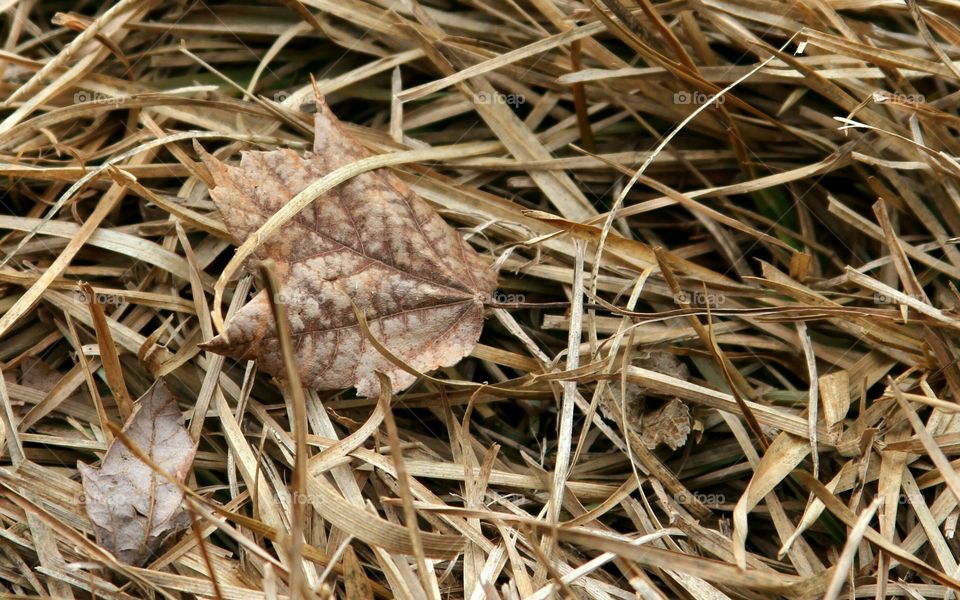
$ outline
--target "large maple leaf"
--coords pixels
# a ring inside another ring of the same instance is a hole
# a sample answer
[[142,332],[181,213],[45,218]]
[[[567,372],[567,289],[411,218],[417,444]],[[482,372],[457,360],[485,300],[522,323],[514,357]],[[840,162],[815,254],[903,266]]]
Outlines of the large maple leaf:
[[[357,388],[358,394],[371,397],[380,391],[375,369],[388,374],[395,392],[409,386],[416,378],[384,357],[363,335],[353,309],[354,304],[366,317],[371,334],[407,364],[422,372],[457,363],[474,348],[483,324],[483,305],[496,288],[496,272],[427,203],[415,195],[404,182],[386,168],[356,176],[317,199],[257,249],[256,258],[275,260],[281,285],[279,300],[287,304],[300,375],[305,385],[317,389]],[[216,182],[210,194],[238,245],[297,193],[329,172],[368,156],[321,99],[317,101],[314,149],[302,156],[289,149],[243,153],[239,167],[227,165],[203,152],[203,160]],[[202,345],[204,349],[240,359],[256,359],[261,370],[280,376],[284,375],[277,333],[265,290],[260,292],[227,322],[225,333]]]

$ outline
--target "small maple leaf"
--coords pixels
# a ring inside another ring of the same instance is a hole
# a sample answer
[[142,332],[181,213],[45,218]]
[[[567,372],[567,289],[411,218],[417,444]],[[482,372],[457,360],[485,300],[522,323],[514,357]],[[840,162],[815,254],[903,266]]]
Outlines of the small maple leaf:
[[[421,372],[455,364],[472,350],[482,330],[484,301],[492,295],[498,281],[494,270],[427,203],[415,195],[401,179],[385,168],[356,176],[317,199],[256,250],[257,259],[274,259],[281,288],[277,301],[287,304],[299,373],[304,384],[315,389],[341,389],[356,386],[359,396],[376,396],[380,389],[375,369],[389,375],[394,392],[410,386],[416,378],[387,360],[364,336],[354,313],[354,305],[366,318],[371,334],[405,363]],[[320,97],[316,103],[314,151],[302,156],[288,149],[243,153],[239,167],[227,165],[198,149],[216,184],[210,192],[226,225],[239,245],[296,194],[329,172],[368,156],[365,150],[354,140]],[[227,322],[225,333],[200,346],[204,349],[240,359],[255,359],[262,370],[280,377],[284,371],[275,324],[265,290],[260,292]]]
[[[171,535],[189,525],[189,518],[182,508],[183,493],[181,489],[157,473],[119,440],[114,440],[109,447],[99,469],[78,462],[84,493],[84,508],[94,527],[98,542],[113,553],[119,560],[131,564],[143,564],[163,543]],[[159,379],[137,402],[137,406],[123,430],[129,440],[134,444],[160,468],[182,482],[188,474],[195,452],[195,444],[182,424],[182,414],[163,380]]]

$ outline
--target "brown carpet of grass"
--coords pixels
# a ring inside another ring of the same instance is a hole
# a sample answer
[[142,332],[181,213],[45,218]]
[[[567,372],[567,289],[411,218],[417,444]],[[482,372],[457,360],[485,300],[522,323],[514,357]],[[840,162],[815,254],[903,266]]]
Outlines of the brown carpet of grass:
[[[0,591],[5,597],[106,598],[798,598],[952,598],[959,589],[958,552],[960,421],[960,248],[960,7],[952,1],[810,0],[531,0],[295,0],[250,4],[124,0],[115,3],[1,2],[0,201]],[[214,289],[236,248],[213,205],[193,141],[230,163],[245,149],[310,148],[314,99],[311,81],[372,154],[427,151],[390,166],[500,270],[500,282],[473,354],[390,398],[389,410],[350,391],[297,394],[250,365],[198,349],[214,332],[211,309],[227,314],[265,284],[257,275],[224,276],[222,306]],[[193,523],[141,567],[120,564],[98,544],[85,511],[77,463],[98,465],[128,406],[161,376],[176,396],[198,450],[186,484]]]

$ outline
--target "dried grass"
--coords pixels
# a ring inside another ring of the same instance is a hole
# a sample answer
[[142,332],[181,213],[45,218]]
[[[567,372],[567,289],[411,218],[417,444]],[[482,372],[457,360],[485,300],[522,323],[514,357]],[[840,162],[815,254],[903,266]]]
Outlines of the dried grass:
[[[108,7],[82,3],[65,15],[40,2],[0,3],[4,29],[0,171],[7,183],[0,223],[0,416],[3,425],[0,476],[0,594],[19,597],[402,598],[952,598],[960,588],[957,553],[960,372],[954,332],[960,328],[960,115],[960,10],[954,2],[707,0],[692,2],[589,0],[585,2],[292,0],[266,5],[165,3],[123,0]],[[225,161],[247,148],[308,147],[314,86],[375,156],[316,182],[263,228],[268,233],[324,191],[368,168],[391,167],[501,270],[481,342],[469,358],[392,397],[365,398],[280,385],[254,368],[198,349],[262,281],[238,269],[256,240],[235,251],[206,191],[211,182],[191,146],[194,140]],[[136,398],[162,375],[179,398],[198,448],[186,502],[196,521],[146,567],[125,566],[96,544],[82,505],[77,462],[97,463]]]

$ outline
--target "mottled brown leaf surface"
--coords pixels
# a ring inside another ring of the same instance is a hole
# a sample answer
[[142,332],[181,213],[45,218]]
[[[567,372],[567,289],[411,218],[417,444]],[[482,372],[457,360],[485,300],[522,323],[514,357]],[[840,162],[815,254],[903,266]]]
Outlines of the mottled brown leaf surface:
[[[190,520],[181,507],[183,496],[181,489],[157,474],[121,442],[115,440],[109,448],[99,468],[79,463],[85,499],[85,509],[94,527],[99,543],[112,552],[122,561],[133,564],[143,564],[168,536],[187,526]],[[126,436],[160,468],[182,481],[186,478],[195,452],[193,441],[182,424],[183,419],[176,402],[161,378],[138,401],[134,412],[124,428]]]
[[[361,396],[375,396],[380,388],[373,371],[381,370],[389,376],[395,391],[408,387],[416,378],[386,360],[361,333],[351,302],[366,316],[372,334],[405,363],[422,372],[454,364],[471,351],[482,330],[483,303],[496,288],[496,274],[437,213],[386,168],[359,175],[321,197],[260,246],[255,256],[274,259],[278,266],[282,302],[288,305],[300,374],[305,385],[318,389],[356,388]],[[225,165],[206,153],[203,160],[216,182],[211,194],[226,225],[239,244],[293,196],[327,173],[367,156],[322,100],[318,102],[313,152],[302,156],[288,149],[243,153],[239,167]],[[283,370],[275,326],[264,290],[227,321],[226,332],[203,345],[204,349],[241,359],[255,359],[263,371],[280,376]]]
[[61,374],[48,363],[36,357],[29,357],[20,364],[21,378],[21,384],[25,386],[33,388],[43,392],[49,392],[55,387],[61,376]]
[[[623,396],[618,381],[610,387],[614,401],[602,400],[600,408],[604,415],[613,420],[620,420],[621,414],[626,417],[628,425],[644,446],[651,450],[663,443],[674,450],[684,445],[691,430],[691,417],[689,407],[678,398],[671,398],[663,402],[656,401],[648,402],[648,390],[643,384],[627,382]],[[689,380],[690,374],[687,366],[671,353],[653,350],[635,355],[631,363],[635,366],[651,370],[684,380]]]
[[685,444],[691,429],[691,423],[689,407],[678,398],[672,398],[664,405],[658,409],[643,415],[642,423],[641,439],[648,449],[654,449],[661,444],[665,444],[675,451]]

